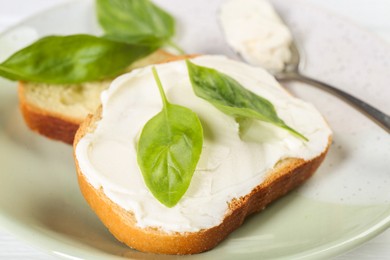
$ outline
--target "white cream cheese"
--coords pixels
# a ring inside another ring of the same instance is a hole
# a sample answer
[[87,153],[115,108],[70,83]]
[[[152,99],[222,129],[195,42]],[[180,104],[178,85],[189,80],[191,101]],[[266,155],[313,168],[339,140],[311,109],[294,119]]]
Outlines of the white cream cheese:
[[288,28],[282,21],[269,2],[265,0],[228,0],[222,5],[219,16],[220,22],[224,31],[226,39],[229,45],[242,56],[245,60],[254,65],[262,66],[262,67],[275,72],[283,70],[285,64],[290,60],[291,56],[290,46],[292,42],[292,36]]
[[150,67],[146,67],[121,76],[113,81],[112,86],[102,94],[103,117],[98,123],[95,131],[84,136],[76,146],[76,156],[80,167],[89,182],[96,188],[102,187],[106,195],[113,201],[125,209],[134,212],[139,227],[158,227],[167,232],[193,232],[220,224],[228,210],[228,203],[233,199],[245,195],[264,180],[268,170],[272,168],[278,160],[289,157],[299,157],[307,160],[319,155],[327,146],[330,130],[322,117],[313,106],[289,95],[270,74],[264,70],[220,56],[202,56],[191,60],[196,64],[216,69],[231,76],[247,88],[271,101],[274,105],[278,114],[287,124],[306,136],[310,141],[306,142],[277,127],[258,121],[250,121],[245,123],[240,136],[239,126],[233,118],[222,113],[209,103],[195,95],[192,89],[185,62],[179,61],[155,66],[158,72],[168,99],[172,103],[188,107],[199,115],[204,131],[204,144],[201,157],[189,188],[177,205],[172,208],[167,208],[154,198],[145,185],[136,160],[136,148],[139,135],[145,123],[162,109],[162,101]]

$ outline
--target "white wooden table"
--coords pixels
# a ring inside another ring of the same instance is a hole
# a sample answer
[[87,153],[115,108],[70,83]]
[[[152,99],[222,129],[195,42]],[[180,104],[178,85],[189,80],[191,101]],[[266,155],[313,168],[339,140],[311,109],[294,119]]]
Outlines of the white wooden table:
[[[390,44],[390,0],[306,0],[347,18],[358,25],[371,31],[386,41]],[[37,12],[51,7],[67,0],[0,0],[0,33],[8,27]],[[39,260],[55,259],[55,257],[41,252],[37,249],[31,247],[8,233],[0,226],[0,259],[26,259]],[[334,259],[390,259],[390,229],[361,246],[343,255],[337,257]]]

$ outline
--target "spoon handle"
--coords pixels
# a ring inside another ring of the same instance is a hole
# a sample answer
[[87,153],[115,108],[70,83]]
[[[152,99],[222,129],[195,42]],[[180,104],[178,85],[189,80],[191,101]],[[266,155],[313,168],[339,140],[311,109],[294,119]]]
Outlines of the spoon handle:
[[290,80],[294,80],[306,83],[320,88],[328,92],[337,96],[350,104],[363,113],[390,134],[390,116],[384,113],[370,105],[355,97],[347,93],[328,84],[306,76],[295,72],[293,73],[289,73],[277,79],[283,81]]

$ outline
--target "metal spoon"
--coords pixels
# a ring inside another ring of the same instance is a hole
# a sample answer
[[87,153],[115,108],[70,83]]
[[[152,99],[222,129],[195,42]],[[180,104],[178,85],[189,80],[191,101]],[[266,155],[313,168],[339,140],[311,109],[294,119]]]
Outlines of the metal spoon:
[[343,91],[328,84],[309,77],[304,75],[300,71],[300,67],[302,67],[303,61],[300,57],[300,54],[297,47],[293,41],[290,48],[291,50],[291,58],[282,71],[274,73],[275,78],[280,81],[284,81],[293,80],[303,82],[315,86],[332,94],[340,98],[348,103],[363,113],[390,134],[390,116],[380,111],[372,106],[361,100]]
[[[285,65],[282,71],[275,71],[269,70],[269,72],[273,74],[278,81],[289,81],[291,80],[303,82],[319,88],[337,96],[351,105],[367,116],[370,119],[381,127],[390,134],[390,116],[382,112],[374,107],[359,99],[339,89],[328,84],[315,79],[309,77],[301,73],[299,69],[303,67],[304,58],[303,60],[301,56],[297,46],[294,40],[290,43],[291,58]],[[242,54],[230,46],[229,47],[233,52],[235,57],[240,60],[246,61]]]
[[[370,119],[381,127],[390,134],[390,116],[382,112],[374,107],[359,99],[343,91],[328,84],[315,79],[309,77],[301,73],[300,68],[302,69],[304,60],[300,55],[300,53],[295,40],[294,42],[294,38],[290,44],[291,56],[290,60],[286,63],[282,71],[275,71],[269,70],[276,78],[276,79],[280,81],[284,81],[293,80],[303,82],[315,86],[332,94],[340,98],[348,103],[357,109],[364,114]],[[233,51],[233,57],[248,62],[240,52],[233,47],[229,45],[229,49]],[[288,24],[283,21],[283,17],[279,16],[284,23],[288,28]],[[219,24],[223,32],[223,26],[220,22]]]

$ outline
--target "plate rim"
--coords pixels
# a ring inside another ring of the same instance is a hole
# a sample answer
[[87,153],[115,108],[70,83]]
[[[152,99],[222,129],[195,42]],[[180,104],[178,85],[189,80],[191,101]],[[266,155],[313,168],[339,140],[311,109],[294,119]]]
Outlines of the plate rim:
[[[96,259],[103,259],[102,255],[108,255],[115,259],[124,259],[116,255],[113,255],[103,252],[97,257],[89,252],[85,253],[83,250],[71,245],[65,245],[71,250],[64,253],[54,248],[65,246],[64,245],[42,233],[38,232],[34,229],[22,227],[24,225],[17,224],[4,212],[0,210],[0,221],[3,230],[36,249],[54,256],[72,259],[79,259],[80,256],[85,257],[92,256]],[[390,228],[390,206],[384,206],[387,215],[382,218],[376,224],[371,226],[364,232],[356,236],[346,240],[336,240],[330,243],[315,247],[302,253],[293,255],[291,257],[304,259],[314,257],[326,258],[339,255],[359,246],[376,236]],[[330,15],[352,26],[361,31],[363,31],[373,37],[375,41],[380,42],[384,47],[390,50],[390,46],[386,41],[355,22],[332,11],[302,0],[293,0],[299,4],[314,8],[319,12]],[[6,28],[0,33],[0,37],[24,25],[31,19],[35,19],[41,15],[54,11],[64,6],[76,4],[80,4],[80,1],[74,0],[65,0],[65,1],[49,8],[40,11]],[[78,255],[72,255],[68,252],[76,252],[81,253]],[[92,0],[87,0],[89,4],[93,4]],[[50,249],[45,245],[51,244]],[[34,237],[30,239],[24,237]],[[32,230],[34,234],[32,235]]]

